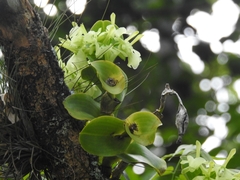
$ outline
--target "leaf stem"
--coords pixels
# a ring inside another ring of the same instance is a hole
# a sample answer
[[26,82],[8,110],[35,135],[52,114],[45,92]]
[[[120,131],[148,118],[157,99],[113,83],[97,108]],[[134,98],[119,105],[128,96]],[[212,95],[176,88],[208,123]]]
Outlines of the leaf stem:
[[122,173],[126,168],[128,165],[129,164],[123,161],[122,160],[114,170],[113,169],[112,175],[110,179],[111,180],[118,180],[120,177]]

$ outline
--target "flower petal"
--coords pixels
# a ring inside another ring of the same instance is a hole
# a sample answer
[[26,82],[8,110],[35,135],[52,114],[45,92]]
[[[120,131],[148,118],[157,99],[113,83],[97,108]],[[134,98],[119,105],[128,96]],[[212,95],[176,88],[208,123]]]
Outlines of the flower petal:
[[136,68],[140,65],[139,64],[142,60],[140,56],[140,54],[136,49],[135,51],[133,48],[132,53],[129,54],[128,59],[128,67],[130,67],[134,69],[138,69]]

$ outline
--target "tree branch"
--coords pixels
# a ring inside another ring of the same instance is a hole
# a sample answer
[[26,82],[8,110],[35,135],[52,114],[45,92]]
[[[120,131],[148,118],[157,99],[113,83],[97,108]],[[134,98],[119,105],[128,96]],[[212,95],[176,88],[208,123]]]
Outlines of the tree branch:
[[78,137],[79,132],[83,126],[69,116],[62,105],[62,101],[70,94],[66,85],[64,84],[63,73],[58,64],[55,54],[48,37],[47,30],[43,26],[38,15],[36,14],[27,0],[0,0],[0,45],[2,46],[7,72],[9,79],[9,87],[8,92],[12,100],[11,104],[17,112],[20,118],[20,122],[14,125],[23,128],[27,135],[26,141],[30,141],[29,145],[34,148],[40,150],[38,156],[34,156],[32,151],[28,158],[37,158],[29,162],[26,169],[23,170],[20,162],[13,173],[17,170],[23,172],[14,175],[19,177],[33,170],[35,165],[44,169],[50,171],[51,179],[91,179],[92,174],[90,169],[92,165],[90,161],[94,160],[94,157],[90,156],[82,150],[79,144]]

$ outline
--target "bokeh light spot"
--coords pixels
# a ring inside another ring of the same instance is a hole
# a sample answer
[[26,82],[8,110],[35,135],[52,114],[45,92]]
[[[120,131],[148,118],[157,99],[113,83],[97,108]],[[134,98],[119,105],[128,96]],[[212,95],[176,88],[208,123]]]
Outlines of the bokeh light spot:
[[198,131],[199,135],[204,136],[205,137],[209,135],[209,131],[208,128],[204,127],[200,127]]
[[145,166],[143,164],[139,163],[138,163],[134,165],[133,168],[134,173],[139,175],[144,173],[145,169]]
[[226,103],[220,103],[217,108],[219,110],[217,111],[223,112],[227,112],[229,109],[229,105]]
[[0,58],[4,57],[3,56],[2,50],[0,48]]
[[46,6],[49,0],[34,0],[34,4],[39,7],[42,8]]
[[203,151],[204,149],[207,153],[208,152],[215,148],[220,146],[221,145],[221,141],[220,138],[219,138],[215,136],[209,136],[206,140],[202,145]]
[[137,31],[137,28],[133,25],[129,25],[129,27],[128,25],[126,29],[129,34],[133,33],[133,32]]
[[174,41],[177,43],[179,51],[178,53],[178,57],[184,62],[188,64],[193,72],[193,73],[197,74],[201,74],[204,71],[205,65],[198,55],[192,51],[192,48],[193,46],[198,44],[198,42],[196,38],[192,36],[189,36],[187,37],[183,35],[178,35],[174,37]]
[[225,88],[221,88],[223,89],[219,89],[216,93],[215,95],[218,102],[228,102],[230,98],[229,99],[229,94],[227,89]]
[[228,57],[225,53],[221,53],[217,56],[217,60],[219,64],[223,65],[227,63],[228,61]]
[[[215,156],[218,158],[226,158],[227,156],[227,151],[226,150],[222,150]],[[214,162],[215,160],[216,164],[221,165],[223,165],[225,161],[225,159],[215,159]]]
[[210,44],[210,49],[211,49],[213,53],[218,54],[222,52],[223,50],[223,46],[221,42],[219,41],[215,41],[211,43]]
[[57,9],[55,5],[51,4],[47,4],[43,9],[43,11],[44,11],[46,15],[51,16],[55,16],[56,15],[58,10]]
[[144,35],[140,40],[141,43],[143,47],[150,51],[155,53],[159,51],[161,46],[160,43],[160,38],[159,31],[156,29],[150,29],[152,30],[147,30],[143,32],[143,36]]
[[240,115],[240,105],[238,105],[236,109],[236,110]]
[[237,22],[239,14],[239,8],[233,1],[229,0],[219,0],[214,3],[212,7],[212,14],[207,13],[199,10],[195,10],[195,12],[190,15],[187,19],[188,24],[195,28],[197,30],[198,36],[201,40],[210,43],[212,43],[220,40],[221,38],[229,36],[234,30],[235,29],[235,25]]
[[213,77],[211,80],[211,85],[212,89],[217,90],[221,89],[223,86],[223,80],[219,77]]
[[224,85],[225,86],[230,85],[232,81],[232,77],[228,75],[225,75],[221,77],[223,81]]
[[200,81],[199,86],[202,91],[209,91],[211,88],[211,81],[208,79],[204,79]]
[[85,9],[85,8],[87,1],[85,0],[66,0],[66,4],[69,9],[73,14],[78,14],[76,15],[82,14],[82,13]]
[[215,111],[216,107],[216,103],[212,101],[207,101],[207,103],[205,105],[205,109],[209,112],[211,112]]
[[232,116],[228,113],[224,113],[220,116],[225,120],[226,123],[230,121],[231,117]]
[[160,136],[161,135],[157,133],[154,140],[153,145],[157,147],[158,147],[162,146],[163,142],[163,138]]
[[238,99],[240,99],[240,79],[239,79],[235,81],[233,85],[233,87],[236,92],[238,96]]

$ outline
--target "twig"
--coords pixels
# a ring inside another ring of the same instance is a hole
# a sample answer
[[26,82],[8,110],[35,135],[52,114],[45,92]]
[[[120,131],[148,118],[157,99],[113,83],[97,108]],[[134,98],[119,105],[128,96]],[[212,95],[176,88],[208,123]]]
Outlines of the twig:
[[177,111],[175,123],[178,130],[178,138],[176,142],[178,144],[182,142],[182,137],[185,133],[189,122],[189,119],[187,111],[180,97],[177,92],[171,89],[170,90],[170,85],[167,83],[166,82],[165,88],[162,93],[161,96],[160,101],[160,105],[158,109],[156,109],[153,113],[161,119],[163,118],[163,114],[162,113],[164,109],[167,96],[168,95],[176,95],[178,99],[179,102],[178,111]]

